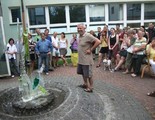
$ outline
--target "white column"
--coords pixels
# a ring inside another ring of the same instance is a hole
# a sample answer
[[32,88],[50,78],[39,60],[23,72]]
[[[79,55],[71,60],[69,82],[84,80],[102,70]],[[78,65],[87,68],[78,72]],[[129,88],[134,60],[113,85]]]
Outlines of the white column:
[[123,15],[123,19],[124,23],[123,27],[127,27],[127,3],[124,3],[123,6],[123,12],[124,10]]
[[89,12],[89,5],[86,5],[85,7],[86,19],[87,31],[91,30],[90,29],[89,27],[90,21],[89,17],[90,19]]
[[69,7],[67,4],[65,7],[66,20],[67,28],[67,32],[70,32],[70,20]]
[[109,11],[108,4],[105,4],[105,24],[108,25],[109,21]]
[[46,24],[48,30],[49,28],[49,33],[50,31],[50,20],[49,11],[48,7],[45,7],[45,12]]
[[144,9],[144,3],[142,3],[141,6],[141,25],[144,25],[144,14],[145,10],[144,12],[145,7]]

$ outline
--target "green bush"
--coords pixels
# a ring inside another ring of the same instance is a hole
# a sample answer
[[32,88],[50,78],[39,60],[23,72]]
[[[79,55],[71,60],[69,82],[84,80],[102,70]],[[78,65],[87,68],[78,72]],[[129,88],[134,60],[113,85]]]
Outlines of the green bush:
[[[59,65],[63,65],[63,63],[62,59],[59,59],[58,64]],[[69,58],[65,58],[67,59],[67,63],[70,64],[71,63],[71,59]]]

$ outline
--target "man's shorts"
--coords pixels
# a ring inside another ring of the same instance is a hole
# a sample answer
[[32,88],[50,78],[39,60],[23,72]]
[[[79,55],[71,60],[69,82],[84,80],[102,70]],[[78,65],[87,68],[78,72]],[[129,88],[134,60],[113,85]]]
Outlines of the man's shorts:
[[84,76],[82,77],[91,78],[92,76],[92,65],[84,65],[78,64],[77,69],[77,74],[80,74]]

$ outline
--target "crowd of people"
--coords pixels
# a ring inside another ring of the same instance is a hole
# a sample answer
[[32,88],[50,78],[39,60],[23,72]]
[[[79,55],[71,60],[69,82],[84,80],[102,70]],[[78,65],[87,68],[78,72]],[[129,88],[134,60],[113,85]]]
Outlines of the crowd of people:
[[[49,73],[50,66],[52,70],[58,66],[58,62],[59,58],[61,58],[63,62],[63,65],[66,66],[67,64],[66,56],[67,52],[68,45],[68,41],[65,36],[65,34],[66,33],[62,32],[59,39],[57,36],[57,32],[54,32],[52,38],[49,34],[49,30],[47,29],[42,33],[41,34],[40,29],[37,28],[35,31],[36,31],[36,36],[32,37],[33,36],[29,33],[28,32],[29,51],[31,64],[30,65],[30,73],[32,73],[35,68],[36,64],[37,65],[37,69],[40,69],[44,63],[44,72],[47,76]],[[24,48],[24,44],[23,40],[19,41],[23,44],[20,44],[20,48],[19,50],[19,45],[16,43],[15,42],[13,38],[10,38],[7,45],[7,49],[6,53],[8,54],[9,62],[10,62],[11,76],[13,77],[16,75],[20,75],[19,63],[17,66],[16,62],[17,64],[16,56],[17,58],[17,53],[22,53],[18,51],[22,51]],[[18,40],[17,42],[19,42]],[[16,70],[13,70],[14,69]]]
[[[31,71],[33,71],[35,66],[36,61],[38,64],[38,69],[40,69],[43,63],[45,66],[44,71],[48,76],[49,68],[50,67],[56,68],[58,66],[58,60],[62,58],[63,66],[68,65],[66,58],[67,51],[70,45],[71,53],[79,53],[78,62],[77,73],[82,74],[85,83],[79,86],[86,88],[85,91],[91,92],[93,88],[93,83],[91,75],[88,73],[87,69],[91,70],[91,66],[93,62],[91,58],[92,56],[95,60],[95,54],[98,54],[98,61],[96,67],[98,68],[102,66],[102,62],[108,60],[112,67],[110,72],[114,72],[118,71],[124,67],[123,74],[131,73],[131,76],[134,77],[140,75],[141,66],[145,58],[149,59],[150,66],[153,74],[155,74],[155,28],[153,23],[149,23],[147,30],[144,25],[138,28],[134,28],[126,27],[120,30],[120,25],[116,23],[116,28],[112,28],[108,29],[108,25],[104,25],[103,29],[100,27],[97,28],[97,34],[92,30],[87,34],[85,30],[86,26],[82,24],[77,25],[77,32],[79,33],[79,37],[77,37],[77,34],[73,34],[69,44],[64,32],[61,33],[60,38],[57,37],[57,32],[54,32],[52,36],[49,35],[49,30],[45,29],[44,33],[40,33],[40,29],[36,29],[36,36],[32,38],[32,36],[29,32],[28,36],[29,44],[29,48],[31,63]],[[16,58],[16,54],[18,51],[18,49],[14,42],[13,38],[10,38],[7,47],[7,52],[10,63],[10,68],[14,68],[16,70],[10,70],[13,78],[15,74],[20,76],[20,72],[15,63]],[[83,50],[92,47],[92,50],[88,50],[84,52]],[[86,78],[89,78],[89,86],[86,82]],[[90,56],[85,57],[85,54],[90,54]],[[87,44],[90,42],[92,44]],[[95,49],[98,48],[98,50]]]
[[111,64],[112,62],[114,67],[115,68],[111,69],[111,72],[115,72],[120,70],[122,66],[125,66],[125,71],[123,72],[124,74],[131,73],[131,77],[135,77],[141,74],[140,73],[141,66],[145,59],[147,59],[146,55],[147,56],[149,56],[149,61],[151,65],[151,69],[154,75],[155,73],[155,47],[154,43],[155,39],[155,28],[153,23],[149,23],[148,29],[146,30],[144,26],[140,26],[139,28],[135,29],[128,27],[126,27],[121,30],[119,24],[116,25],[116,28],[111,28],[110,31],[107,29],[107,25],[104,26],[103,30],[100,30],[100,28],[98,28],[100,36],[100,42],[101,40],[99,55],[98,63],[96,66],[96,67],[100,67],[102,62],[104,59],[111,60]]

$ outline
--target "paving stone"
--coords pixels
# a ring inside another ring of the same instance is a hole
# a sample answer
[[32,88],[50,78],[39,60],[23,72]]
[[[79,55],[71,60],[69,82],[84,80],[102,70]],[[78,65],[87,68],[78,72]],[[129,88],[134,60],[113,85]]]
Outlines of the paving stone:
[[[118,87],[117,83],[112,83],[114,78],[112,78],[111,82],[107,82],[108,80],[103,81],[105,80],[102,79],[107,79],[111,77],[113,77],[111,73],[106,73],[98,75],[100,73],[105,72],[102,70],[97,70],[96,68],[96,76],[97,74],[94,84],[94,88],[93,93],[89,93],[85,92],[82,88],[77,87],[77,85],[82,84],[82,77],[78,75],[75,72],[72,76],[73,71],[76,68],[67,67],[61,68],[61,67],[51,73],[47,76],[43,76],[45,80],[46,85],[47,89],[49,87],[53,87],[64,90],[67,94],[65,100],[59,107],[54,110],[39,116],[40,117],[30,116],[30,118],[23,117],[22,119],[9,117],[4,119],[5,118],[0,118],[0,120],[29,120],[27,119],[36,120],[152,120],[151,116],[140,102],[124,88]],[[17,87],[18,82],[14,77],[14,81],[9,80],[3,84],[3,81],[0,81],[0,91],[5,90],[3,89],[11,88],[12,86],[11,82],[13,83],[14,87]],[[116,79],[121,79],[118,75]],[[123,85],[123,82],[119,84]]]

